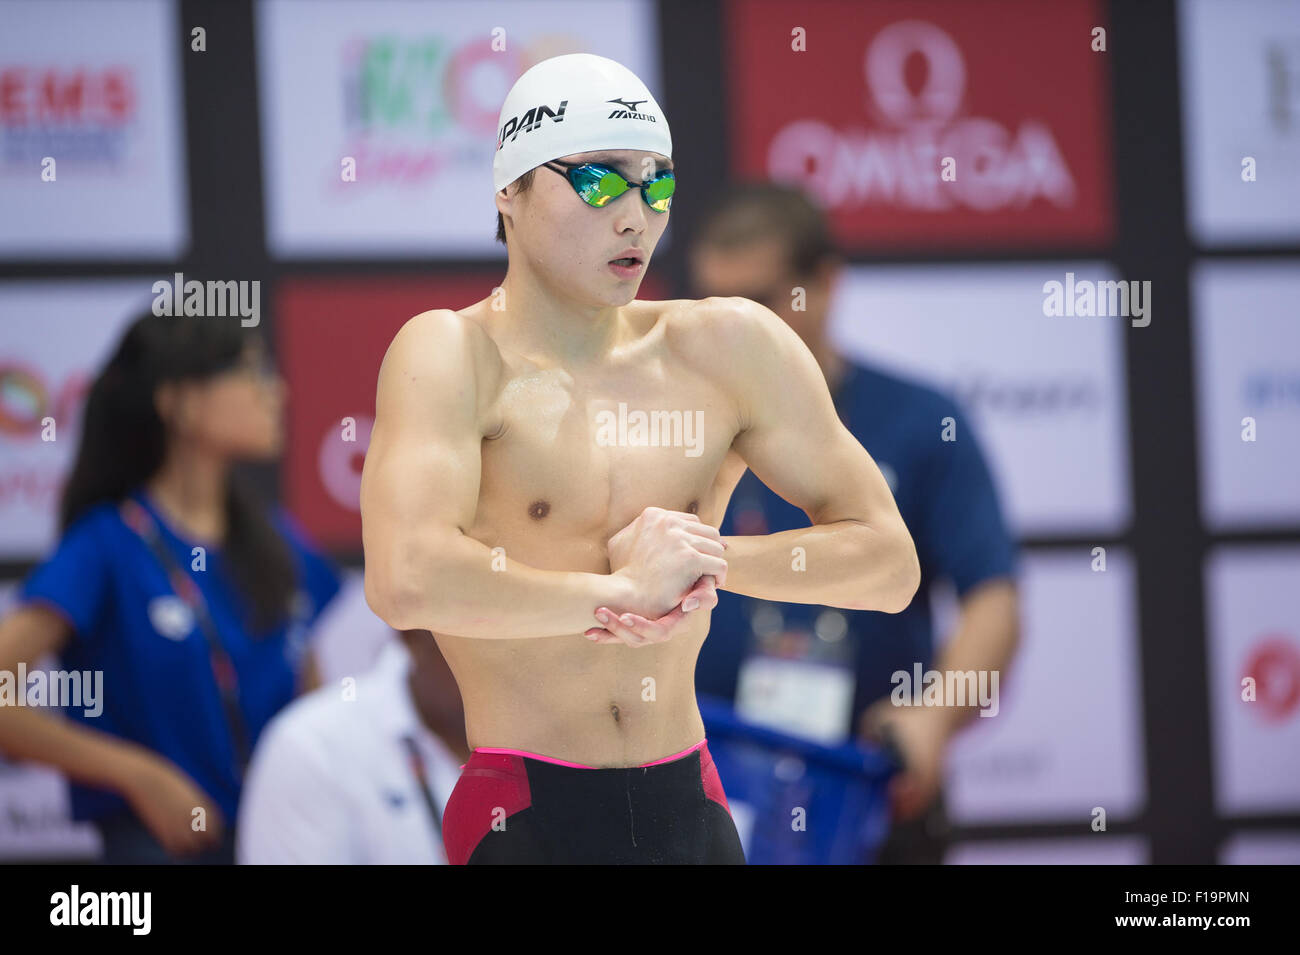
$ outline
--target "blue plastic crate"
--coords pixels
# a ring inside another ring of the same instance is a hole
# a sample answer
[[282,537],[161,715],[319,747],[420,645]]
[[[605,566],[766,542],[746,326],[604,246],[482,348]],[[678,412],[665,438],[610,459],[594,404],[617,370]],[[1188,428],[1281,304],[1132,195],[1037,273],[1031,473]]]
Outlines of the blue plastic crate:
[[[831,748],[742,720],[728,701],[702,695],[698,699],[710,751],[730,803],[743,803],[753,815],[746,846],[747,861],[753,864],[809,865],[824,864],[871,864],[888,833],[890,822],[886,784],[901,765],[894,749],[875,747],[856,741]],[[803,832],[793,828],[795,807],[804,809]],[[733,815],[744,813],[738,806]]]

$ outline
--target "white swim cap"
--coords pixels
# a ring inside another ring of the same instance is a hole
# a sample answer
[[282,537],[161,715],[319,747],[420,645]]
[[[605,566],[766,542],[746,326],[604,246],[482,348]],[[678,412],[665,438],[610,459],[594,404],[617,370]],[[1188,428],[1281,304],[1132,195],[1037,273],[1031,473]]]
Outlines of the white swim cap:
[[557,56],[539,62],[521,75],[505,98],[498,122],[499,135],[493,165],[494,190],[499,191],[523,174],[543,163],[569,155],[600,150],[627,149],[654,152],[671,159],[673,141],[662,109],[639,78],[624,66],[605,57],[582,53]]

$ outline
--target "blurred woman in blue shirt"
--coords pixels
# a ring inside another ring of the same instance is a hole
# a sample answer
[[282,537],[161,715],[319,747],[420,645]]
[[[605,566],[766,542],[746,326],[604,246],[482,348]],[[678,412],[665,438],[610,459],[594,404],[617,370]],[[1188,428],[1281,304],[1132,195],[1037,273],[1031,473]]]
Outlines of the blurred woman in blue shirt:
[[340,588],[339,576],[282,508],[270,513],[232,466],[240,460],[272,460],[281,450],[283,384],[270,367],[260,334],[224,318],[144,315],[133,322],[88,393],[76,461],[63,490],[58,548],[22,582],[18,608],[0,623],[0,670],[14,673],[54,653],[61,675],[81,674],[85,685],[102,678],[101,700],[93,707],[65,706],[66,720],[32,707],[0,706],[0,752],[55,767],[69,777],[72,818],[94,822],[103,837],[106,862],[233,861],[234,828],[245,761],[266,722],[314,680],[305,642],[309,627]]

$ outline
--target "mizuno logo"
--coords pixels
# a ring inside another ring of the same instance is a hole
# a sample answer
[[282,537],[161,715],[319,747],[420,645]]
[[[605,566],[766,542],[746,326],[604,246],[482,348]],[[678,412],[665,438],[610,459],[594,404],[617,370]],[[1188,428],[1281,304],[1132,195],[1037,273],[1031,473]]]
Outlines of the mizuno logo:
[[638,112],[637,107],[648,100],[629,101],[621,98],[615,98],[605,102],[618,104],[626,108],[613,110],[607,118],[612,119],[637,119],[652,122],[657,122],[655,116]]

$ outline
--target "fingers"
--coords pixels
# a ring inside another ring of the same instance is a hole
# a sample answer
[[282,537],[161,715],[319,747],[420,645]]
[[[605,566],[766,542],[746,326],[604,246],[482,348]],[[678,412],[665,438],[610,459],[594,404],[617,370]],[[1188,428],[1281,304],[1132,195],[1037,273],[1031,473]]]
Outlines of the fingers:
[[655,621],[630,613],[616,615],[606,607],[597,608],[596,617],[601,620],[605,626],[589,628],[584,634],[591,641],[598,644],[621,643],[636,647],[670,640],[674,631],[688,613],[701,609],[712,609],[718,602],[716,584],[711,574],[700,577],[675,608]]
[[725,545],[717,528],[704,524],[695,524],[688,527],[684,526],[683,530],[691,532],[690,544],[700,554],[712,559],[715,563],[699,566],[698,574],[715,576],[719,585],[725,584],[726,575]]
[[616,617],[606,608],[600,608],[599,614],[604,612],[608,619],[603,629],[594,628],[585,632],[596,643],[623,643],[630,646],[639,647],[670,640],[674,629],[687,614],[680,605],[656,620],[651,620],[629,612]]
[[634,615],[624,613],[623,618],[627,619],[629,623],[625,623],[613,611],[606,607],[600,607],[595,613],[609,637],[600,636],[593,642],[604,643],[622,643],[635,647],[644,645],[649,642],[645,637],[632,631],[630,624]]
[[687,517],[695,518],[695,521],[684,525],[682,529],[687,532],[697,536],[706,537],[721,541],[721,536],[719,528],[709,524],[703,523],[696,515],[688,514]]
[[711,575],[715,577],[718,586],[725,585],[728,564],[725,559],[706,554],[700,553],[692,565],[700,576]]
[[722,538],[719,528],[709,524],[697,521],[695,523],[685,523],[681,524],[681,530],[692,535],[692,545],[701,550],[705,550],[705,541],[714,542],[718,545],[717,549],[710,547],[706,552],[721,554],[729,547]]
[[706,575],[699,578],[690,590],[682,597],[681,606],[683,611],[688,612],[699,609],[711,609],[717,606],[718,602],[715,578],[711,575]]
[[[604,628],[619,641],[633,647],[645,646],[664,638],[656,623],[630,613],[625,613],[621,617],[614,614],[607,608],[598,608],[597,619],[604,617]],[[614,642],[599,639],[595,642]]]
[[725,545],[719,540],[715,540],[711,538],[703,536],[693,536],[691,539],[691,546],[699,552],[725,559]]

